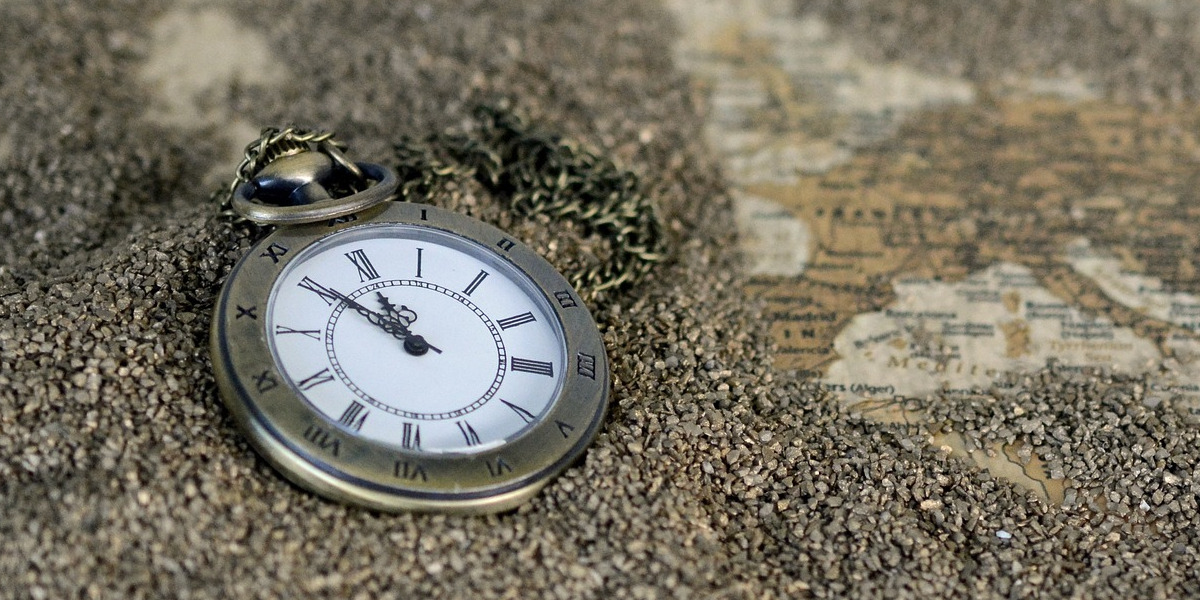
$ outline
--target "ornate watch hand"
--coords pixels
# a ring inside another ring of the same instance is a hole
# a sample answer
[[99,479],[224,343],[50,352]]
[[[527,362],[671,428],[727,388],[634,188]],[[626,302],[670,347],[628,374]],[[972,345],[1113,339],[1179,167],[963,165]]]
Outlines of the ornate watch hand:
[[338,291],[331,288],[326,288],[329,293],[363,316],[372,324],[382,329],[397,339],[403,341],[405,350],[411,354],[417,356],[425,354],[429,349],[441,354],[441,350],[429,344],[422,336],[413,334],[404,323],[400,320],[374,312]]
[[379,301],[383,307],[385,312],[392,313],[396,312],[396,307],[381,292],[377,292],[377,297]]
[[438,353],[443,353],[440,349],[428,343],[423,336],[412,333],[402,321],[389,316],[381,315],[344,296],[343,301],[349,306],[367,318],[369,322],[379,327],[396,338],[403,341],[405,350],[411,354],[420,356],[430,350]]
[[402,305],[398,308],[385,296],[380,292],[377,291],[377,298],[387,314],[393,319],[402,323],[407,327],[417,320],[418,316],[416,312],[404,305]]
[[[416,321],[418,316],[416,312],[403,305],[398,308],[382,293],[377,291],[377,297],[385,312],[392,321],[406,327]],[[424,354],[427,350],[431,349],[440,354],[441,350],[429,344],[422,336],[410,333],[405,342],[405,349],[415,355]]]

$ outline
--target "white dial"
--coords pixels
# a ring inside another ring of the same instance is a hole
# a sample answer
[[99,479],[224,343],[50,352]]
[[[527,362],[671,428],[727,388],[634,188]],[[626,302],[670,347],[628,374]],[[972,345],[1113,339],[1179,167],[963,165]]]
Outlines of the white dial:
[[524,273],[490,249],[456,235],[421,226],[389,224],[350,229],[311,246],[282,273],[271,292],[267,312],[268,341],[278,367],[302,398],[351,433],[410,451],[430,453],[465,453],[485,451],[515,439],[549,410],[563,383],[567,354],[562,327],[544,294]]

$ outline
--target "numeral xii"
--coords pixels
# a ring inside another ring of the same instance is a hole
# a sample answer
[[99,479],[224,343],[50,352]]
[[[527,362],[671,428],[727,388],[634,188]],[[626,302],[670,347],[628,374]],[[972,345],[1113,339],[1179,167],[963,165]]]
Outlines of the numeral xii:
[[357,249],[344,254],[356,268],[361,282],[364,282],[380,278],[380,276],[377,270],[366,255],[362,249]]

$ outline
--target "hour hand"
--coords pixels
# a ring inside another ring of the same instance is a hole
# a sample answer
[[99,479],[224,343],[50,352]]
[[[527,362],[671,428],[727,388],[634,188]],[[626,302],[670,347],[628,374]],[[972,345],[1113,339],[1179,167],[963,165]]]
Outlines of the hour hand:
[[393,313],[396,312],[396,307],[391,303],[389,299],[380,292],[377,292],[377,298],[385,311],[389,313]]
[[443,353],[440,349],[428,343],[423,336],[413,334],[404,321],[389,315],[376,313],[351,300],[347,299],[347,303],[358,312],[366,316],[367,320],[403,342],[404,348],[410,355],[419,356],[431,350],[437,353]]
[[418,314],[403,304],[398,308],[385,296],[381,292],[377,292],[377,298],[384,310],[386,316],[405,329],[408,333],[404,340],[405,350],[414,355],[425,354],[429,349],[437,353],[443,353],[440,349],[430,344],[420,335],[413,334],[406,328],[417,320]]
[[385,296],[381,292],[377,292],[377,298],[387,315],[403,323],[407,326],[416,321],[418,316],[416,312],[404,305],[402,305],[398,308]]

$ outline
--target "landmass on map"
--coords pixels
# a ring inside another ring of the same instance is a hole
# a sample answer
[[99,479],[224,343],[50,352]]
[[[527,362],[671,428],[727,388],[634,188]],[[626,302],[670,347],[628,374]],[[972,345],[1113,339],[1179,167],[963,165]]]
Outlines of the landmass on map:
[[[787,2],[755,0],[740,3],[710,2],[676,7],[686,32],[676,54],[710,101],[707,137],[724,157],[754,295],[761,299],[778,349],[776,365],[818,381],[833,397],[875,419],[921,421],[904,400],[968,397],[1049,367],[1061,372],[1109,372],[1146,378],[1146,404],[1167,402],[1200,419],[1200,276],[1196,262],[1200,114],[1184,109],[1145,111],[1103,99],[1085,75],[1013,78],[982,84],[861,57],[851,40],[836,38],[819,18],[799,16]],[[951,438],[931,440],[1058,501],[1063,483],[1037,469],[1037,456],[1013,457],[1020,449],[999,447],[980,454]]]

